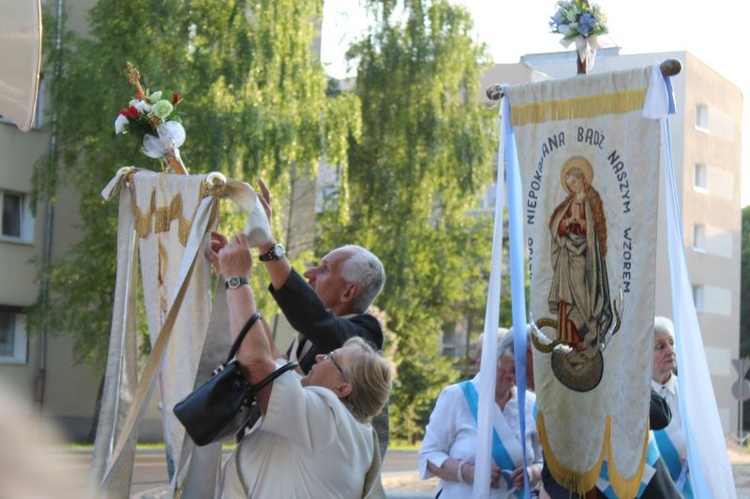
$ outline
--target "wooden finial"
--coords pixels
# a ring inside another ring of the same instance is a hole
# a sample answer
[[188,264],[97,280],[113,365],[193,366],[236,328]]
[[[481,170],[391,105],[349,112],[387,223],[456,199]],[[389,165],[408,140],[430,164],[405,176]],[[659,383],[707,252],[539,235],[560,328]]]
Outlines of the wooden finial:
[[682,64],[679,60],[675,59],[668,59],[660,64],[660,69],[661,73],[665,76],[674,76],[680,73],[682,69]]
[[135,87],[141,98],[146,97],[145,93],[140,81],[140,74],[138,70],[128,61],[126,64],[126,70],[128,74],[128,81]]

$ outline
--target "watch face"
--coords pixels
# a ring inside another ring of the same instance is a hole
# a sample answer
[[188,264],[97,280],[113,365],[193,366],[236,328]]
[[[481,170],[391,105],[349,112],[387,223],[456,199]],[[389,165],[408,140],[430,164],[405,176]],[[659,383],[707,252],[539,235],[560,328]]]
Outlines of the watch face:
[[285,254],[285,249],[280,243],[276,243],[267,253],[260,255],[260,261],[273,261],[281,259]]
[[239,277],[235,276],[233,276],[228,279],[227,284],[230,288],[235,288],[239,286],[240,285],[240,281]]

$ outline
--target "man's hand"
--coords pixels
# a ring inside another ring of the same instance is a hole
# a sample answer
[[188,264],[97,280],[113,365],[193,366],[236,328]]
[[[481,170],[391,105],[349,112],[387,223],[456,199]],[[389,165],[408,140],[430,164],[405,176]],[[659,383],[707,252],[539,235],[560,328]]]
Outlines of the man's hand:
[[267,186],[263,180],[259,178],[258,183],[260,190],[261,196],[259,196],[262,205],[268,221],[269,225],[271,225],[272,215],[272,210],[270,197],[270,193]]

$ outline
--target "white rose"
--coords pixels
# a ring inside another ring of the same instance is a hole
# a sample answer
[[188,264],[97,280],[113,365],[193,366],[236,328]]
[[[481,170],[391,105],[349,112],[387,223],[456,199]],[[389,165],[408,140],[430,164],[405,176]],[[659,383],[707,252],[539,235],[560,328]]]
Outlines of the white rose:
[[156,102],[160,100],[162,96],[162,91],[156,91],[150,95],[148,99],[151,102]]
[[118,134],[122,133],[125,131],[125,127],[129,122],[129,121],[125,115],[119,114],[115,122],[115,133]]
[[163,99],[156,102],[153,106],[153,113],[158,117],[163,120],[167,118],[171,114],[173,110],[173,105],[168,101]]
[[140,100],[135,103],[135,108],[142,114],[146,114],[150,113],[152,108],[151,107],[148,103],[142,100]]

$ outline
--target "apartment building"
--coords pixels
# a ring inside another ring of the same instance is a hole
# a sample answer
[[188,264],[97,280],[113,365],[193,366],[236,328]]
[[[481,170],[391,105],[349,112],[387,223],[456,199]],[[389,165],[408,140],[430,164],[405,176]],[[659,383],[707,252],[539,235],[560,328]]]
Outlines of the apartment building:
[[[54,205],[42,199],[33,215],[31,206],[32,178],[35,163],[49,150],[51,137],[39,130],[48,112],[45,97],[45,81],[42,77],[36,122],[31,131],[22,132],[12,123],[0,117],[0,205],[3,209],[0,234],[0,389],[15,392],[18,407],[13,410],[21,414],[37,412],[57,423],[70,440],[81,441],[89,436],[102,374],[84,365],[75,365],[73,353],[73,338],[69,335],[58,335],[45,330],[33,335],[28,332],[26,325],[26,310],[35,303],[43,284],[37,281],[37,267],[31,262],[61,259],[79,238],[77,228],[78,194],[72,186],[65,187],[58,193]],[[95,0],[64,1],[69,16],[67,28],[82,32],[86,29],[85,12],[95,4]],[[158,439],[161,433],[157,399],[150,404],[140,434],[147,440]],[[56,30],[55,19],[44,18],[43,25],[48,34]],[[47,0],[47,4],[63,4],[62,0]]]

